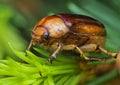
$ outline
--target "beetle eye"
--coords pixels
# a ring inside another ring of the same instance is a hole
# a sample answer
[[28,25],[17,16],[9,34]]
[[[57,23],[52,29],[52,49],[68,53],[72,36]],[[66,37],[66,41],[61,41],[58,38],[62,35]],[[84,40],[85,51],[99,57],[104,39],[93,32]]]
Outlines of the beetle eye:
[[48,31],[47,33],[46,31],[43,35],[44,40],[45,39],[48,39],[49,37]]

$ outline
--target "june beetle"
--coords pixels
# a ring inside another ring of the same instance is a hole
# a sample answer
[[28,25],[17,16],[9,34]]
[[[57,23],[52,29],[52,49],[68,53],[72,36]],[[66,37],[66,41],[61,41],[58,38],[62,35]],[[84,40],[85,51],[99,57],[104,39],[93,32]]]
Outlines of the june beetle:
[[34,45],[39,44],[46,47],[46,48],[54,50],[53,54],[50,56],[49,60],[52,64],[52,60],[57,57],[56,56],[59,52],[61,50],[72,50],[76,52],[80,53],[85,60],[100,60],[96,58],[89,58],[83,53],[86,52],[94,52],[98,51],[98,50],[103,52],[114,57],[116,56],[116,53],[111,53],[104,49],[104,45],[106,40],[106,30],[103,24],[97,20],[92,18],[88,16],[75,14],[55,14],[57,15],[48,16],[40,20],[35,26],[32,31],[32,38],[30,44],[28,48],[28,51]]

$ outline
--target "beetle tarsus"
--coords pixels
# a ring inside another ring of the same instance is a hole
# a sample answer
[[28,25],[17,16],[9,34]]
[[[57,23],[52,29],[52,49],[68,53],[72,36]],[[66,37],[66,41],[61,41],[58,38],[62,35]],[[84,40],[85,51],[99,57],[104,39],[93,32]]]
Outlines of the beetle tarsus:
[[52,56],[54,55],[50,56],[51,57],[47,60],[52,64],[53,59],[56,59],[56,55]]
[[101,61],[103,59],[97,58],[89,58],[85,60],[89,61]]
[[49,58],[48,61],[49,62],[52,64],[52,59]]

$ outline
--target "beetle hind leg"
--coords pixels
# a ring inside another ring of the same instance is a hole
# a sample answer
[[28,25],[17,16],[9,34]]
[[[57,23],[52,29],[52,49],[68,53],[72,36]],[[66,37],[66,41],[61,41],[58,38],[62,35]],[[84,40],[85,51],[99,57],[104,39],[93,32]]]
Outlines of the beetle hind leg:
[[106,54],[115,58],[117,57],[117,53],[115,53],[108,51],[100,46],[98,46],[98,49],[102,52]]
[[[98,50],[104,53],[109,56],[116,58],[117,54],[117,53],[112,52],[108,51],[102,47],[96,44],[89,44],[85,45],[79,48],[78,46],[77,48],[80,54],[83,54],[84,50],[86,52],[95,52],[96,51],[97,53],[97,49]],[[86,56],[84,55],[82,56],[85,58],[85,60],[97,60],[95,59],[99,60],[101,59],[93,58],[86,59],[87,58],[83,56]],[[83,51],[83,52],[82,53],[82,51]]]

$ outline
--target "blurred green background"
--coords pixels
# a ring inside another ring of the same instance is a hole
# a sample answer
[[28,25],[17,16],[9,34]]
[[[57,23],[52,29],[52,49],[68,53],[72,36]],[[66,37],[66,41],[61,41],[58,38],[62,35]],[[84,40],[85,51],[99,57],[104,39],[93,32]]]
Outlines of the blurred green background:
[[35,24],[42,18],[46,16],[58,13],[71,13],[87,15],[92,17],[100,21],[105,25],[107,32],[107,38],[106,47],[111,48],[112,48],[113,51],[117,51],[120,47],[120,5],[120,0],[0,0],[0,59],[2,59],[9,55],[9,56],[13,55],[9,47],[8,43],[11,43],[13,47],[17,50],[24,51],[27,47],[31,37],[31,35],[30,37],[31,31]]

